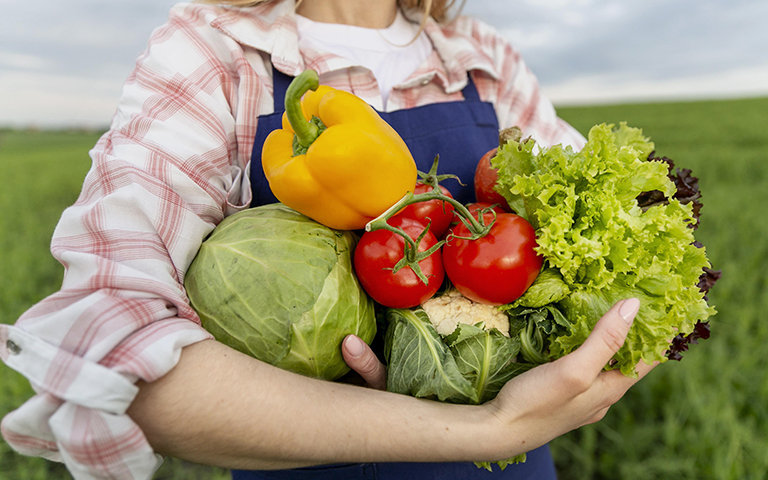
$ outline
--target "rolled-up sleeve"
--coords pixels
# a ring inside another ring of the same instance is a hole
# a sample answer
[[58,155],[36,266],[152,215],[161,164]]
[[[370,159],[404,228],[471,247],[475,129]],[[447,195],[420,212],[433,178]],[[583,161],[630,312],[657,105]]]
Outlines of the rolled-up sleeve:
[[568,123],[559,118],[553,105],[541,90],[538,80],[525,63],[518,52],[508,45],[504,45],[505,54],[500,57],[503,63],[502,70],[506,72],[506,81],[499,84],[497,111],[501,127],[518,126],[523,130],[524,135],[533,137],[539,145],[548,146],[558,144],[569,145],[577,149],[581,149],[585,142],[584,137]]
[[[206,235],[226,216],[248,206],[250,199],[247,170],[259,101],[254,71],[235,42],[212,31],[204,9],[180,5],[173,10],[168,23],[156,31],[128,80],[111,127],[90,152],[92,165],[76,203],[64,211],[54,233],[50,250],[65,270],[61,289],[28,310],[14,325],[0,325],[0,356],[5,363],[28,378],[37,394],[2,420],[2,436],[18,452],[64,462],[76,478],[149,478],[160,464],[140,429],[125,412],[138,391],[136,380],[155,381],[174,367],[184,347],[210,337],[189,304],[183,286],[185,272]],[[244,99],[238,87],[248,74],[252,95]]]
[[553,105],[541,89],[537,78],[527,65],[518,50],[492,27],[475,19],[466,19],[457,26],[472,38],[477,48],[477,55],[488,59],[492,63],[496,78],[481,77],[477,83],[482,98],[491,101],[494,105],[501,129],[516,126],[522,130],[524,135],[534,138],[539,145],[550,146],[557,144],[569,145],[577,149],[582,148],[586,140],[577,130],[558,116]]

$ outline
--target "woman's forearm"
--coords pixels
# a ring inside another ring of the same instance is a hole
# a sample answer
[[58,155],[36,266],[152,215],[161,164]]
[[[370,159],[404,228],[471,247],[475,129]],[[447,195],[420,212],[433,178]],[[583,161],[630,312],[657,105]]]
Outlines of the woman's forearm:
[[475,461],[504,459],[531,450],[570,430],[602,419],[609,407],[654,366],[639,363],[636,378],[625,377],[618,371],[602,371],[622,345],[640,305],[636,298],[616,303],[600,320],[585,343],[569,355],[527,371],[508,382],[493,401],[477,406],[446,404],[378,390],[307,378],[268,365],[209,339],[184,348],[178,365],[166,376],[150,384],[143,384],[129,412],[158,452],[197,462],[233,468],[271,469],[339,462],[407,461]]
[[336,462],[400,461],[447,461],[491,459],[501,454],[491,441],[491,427],[499,424],[485,407],[451,405],[365,388],[307,378],[270,366],[213,341],[203,341],[184,349],[178,365],[165,377],[150,384],[142,384],[129,413],[142,429],[155,451],[196,462],[232,468],[270,469]]

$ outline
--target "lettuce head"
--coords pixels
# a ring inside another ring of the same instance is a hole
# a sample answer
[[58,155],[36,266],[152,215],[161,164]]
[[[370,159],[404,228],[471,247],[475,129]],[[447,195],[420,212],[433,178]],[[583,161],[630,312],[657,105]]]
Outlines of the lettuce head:
[[[623,124],[618,125],[598,124],[589,131],[587,144],[579,151],[559,145],[544,149],[531,140],[511,141],[501,147],[491,164],[499,171],[497,189],[516,212],[528,220],[537,231],[538,253],[544,257],[546,275],[541,275],[525,295],[506,308],[522,329],[525,324],[549,325],[548,331],[538,332],[550,360],[565,355],[582,344],[600,317],[615,301],[632,296],[641,299],[641,307],[625,344],[617,354],[611,368],[620,368],[624,374],[634,375],[634,367],[641,359],[646,362],[663,361],[671,340],[681,333],[692,332],[698,321],[704,321],[715,313],[697,285],[703,270],[710,267],[705,248],[695,243],[694,228],[696,221],[691,203],[682,203],[673,197],[677,188],[668,175],[668,164],[649,157],[655,146],[640,130]],[[648,192],[662,195],[667,201],[641,206],[637,197]]]

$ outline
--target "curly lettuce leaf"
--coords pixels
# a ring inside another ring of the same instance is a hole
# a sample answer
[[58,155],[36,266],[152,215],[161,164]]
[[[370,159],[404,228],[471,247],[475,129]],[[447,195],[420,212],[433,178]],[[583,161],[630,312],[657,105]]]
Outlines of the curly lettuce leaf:
[[478,468],[482,468],[490,472],[493,472],[493,466],[497,465],[502,472],[506,467],[513,464],[525,463],[528,455],[524,453],[519,455],[512,457],[508,459],[491,462],[487,461],[479,462],[473,462]]
[[[539,308],[560,301],[568,295],[570,289],[563,279],[559,272],[555,269],[550,268],[542,270],[537,277],[535,281],[513,305],[516,307],[535,308]],[[505,310],[511,308],[506,305]]]
[[[591,128],[585,148],[579,151],[557,145],[548,149],[538,148],[533,141],[509,142],[500,148],[492,164],[498,171],[498,190],[515,210],[537,229],[538,253],[545,258],[546,266],[559,272],[566,287],[550,280],[549,286],[532,285],[539,298],[550,296],[572,325],[569,332],[550,338],[550,355],[554,358],[567,354],[583,342],[600,316],[617,300],[631,296],[641,298],[641,309],[625,345],[617,355],[615,368],[631,376],[638,360],[663,361],[670,339],[679,333],[692,331],[696,322],[714,314],[697,285],[702,269],[710,266],[704,248],[694,247],[694,218],[691,206],[673,198],[677,186],[668,178],[669,168],[665,162],[647,160],[655,146],[638,130],[623,123],[618,126],[603,124]],[[670,201],[640,208],[637,197],[649,191],[659,191]],[[569,294],[555,301],[566,289]]]

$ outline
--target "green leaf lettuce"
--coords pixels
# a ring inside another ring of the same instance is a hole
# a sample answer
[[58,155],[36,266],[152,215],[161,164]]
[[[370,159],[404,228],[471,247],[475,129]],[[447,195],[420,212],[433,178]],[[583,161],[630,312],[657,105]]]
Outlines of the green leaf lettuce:
[[[641,358],[647,362],[662,361],[670,340],[679,333],[692,331],[696,322],[714,314],[697,285],[702,269],[710,266],[704,248],[694,246],[692,207],[671,198],[677,188],[669,178],[667,165],[659,161],[647,161],[655,146],[639,130],[622,123],[618,126],[603,124],[591,128],[585,147],[580,151],[558,145],[543,149],[530,140],[508,142],[500,148],[492,164],[498,171],[498,189],[515,211],[529,221],[537,231],[538,251],[545,259],[545,267],[560,275],[541,275],[525,295],[510,307],[510,311],[522,306],[557,308],[571,324],[565,333],[561,330],[549,337],[549,357],[557,359],[581,345],[598,319],[615,301],[632,296],[640,298],[641,308],[624,346],[615,357],[615,367],[629,375],[634,374],[634,367]],[[644,209],[637,204],[638,194],[655,190],[662,192],[670,201]],[[550,296],[551,301],[546,305],[539,299]]]

